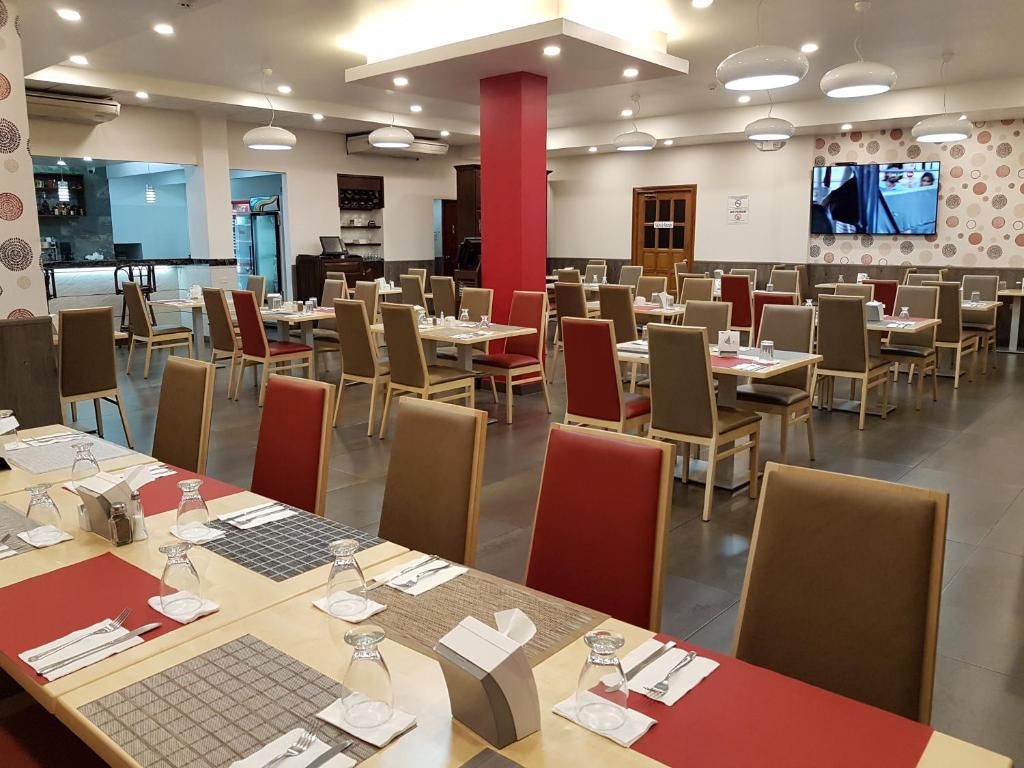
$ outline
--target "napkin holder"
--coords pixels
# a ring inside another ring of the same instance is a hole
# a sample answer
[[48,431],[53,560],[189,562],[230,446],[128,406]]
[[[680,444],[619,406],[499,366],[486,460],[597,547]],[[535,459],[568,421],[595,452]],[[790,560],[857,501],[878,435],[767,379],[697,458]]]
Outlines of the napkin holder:
[[740,337],[738,331],[719,331],[718,338],[718,354],[721,356],[734,356],[739,354],[740,346]]
[[869,301],[865,303],[866,315],[867,322],[881,322],[884,318],[884,303],[877,301]]
[[101,473],[76,483],[76,488],[88,515],[91,531],[111,541],[109,521],[111,506],[116,503],[130,504],[131,489],[128,483],[111,474]]
[[437,642],[435,648],[446,683],[453,717],[496,748],[501,749],[540,730],[540,710],[538,694],[532,669],[520,644],[475,618],[468,617]]
[[862,284],[869,277],[868,273],[857,273],[856,280],[857,284]]
[[673,305],[673,298],[671,294],[667,292],[661,292],[655,295],[660,302],[662,309],[671,309]]

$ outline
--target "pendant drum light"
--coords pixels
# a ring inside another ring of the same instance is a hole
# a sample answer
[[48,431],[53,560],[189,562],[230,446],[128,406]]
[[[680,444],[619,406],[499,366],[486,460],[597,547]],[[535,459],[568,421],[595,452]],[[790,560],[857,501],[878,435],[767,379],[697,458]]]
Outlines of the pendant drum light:
[[392,113],[392,121],[390,125],[376,129],[369,134],[368,141],[372,146],[380,148],[409,148],[412,144],[414,140],[413,134],[409,131],[405,129],[394,125],[395,116]]
[[787,120],[775,117],[765,117],[749,123],[745,128],[745,136],[752,141],[785,141],[792,137],[795,131],[795,126]]
[[648,133],[639,131],[635,119],[639,114],[640,109],[639,98],[636,94],[632,98],[634,105],[633,114],[633,130],[617,135],[614,140],[616,151],[648,151],[653,149],[657,142],[655,137]]
[[[830,70],[821,78],[820,87],[824,94],[833,98],[853,98],[880,94],[891,90],[897,78],[897,73],[893,68],[885,64],[864,60],[860,47],[861,33],[854,39],[854,49],[858,57],[857,61],[839,66]],[[871,4],[868,0],[860,0],[853,5],[857,13],[864,13],[870,10]]]
[[809,63],[807,57],[799,51],[783,46],[761,44],[761,6],[765,0],[759,0],[756,11],[757,45],[734,53],[729,56],[720,63],[716,71],[716,79],[728,90],[754,91],[780,88],[792,85],[802,80],[809,70]]
[[[150,179],[145,185],[144,198],[146,204],[153,205],[157,203],[157,195],[155,187]],[[147,174],[151,176],[151,166],[147,162]]]
[[942,82],[943,96],[943,110],[944,114],[923,119],[913,126],[912,135],[915,140],[926,143],[939,143],[960,141],[969,138],[973,132],[973,127],[966,115],[952,114],[947,113],[946,96],[945,65],[952,59],[952,53],[947,52],[942,55],[942,62],[940,66],[940,78]]
[[262,70],[261,89],[271,111],[270,121],[267,125],[251,129],[243,137],[243,142],[248,149],[268,151],[285,151],[293,149],[297,143],[297,137],[291,132],[283,128],[273,125],[276,114],[270,98],[266,91],[265,78],[273,74],[271,69]]

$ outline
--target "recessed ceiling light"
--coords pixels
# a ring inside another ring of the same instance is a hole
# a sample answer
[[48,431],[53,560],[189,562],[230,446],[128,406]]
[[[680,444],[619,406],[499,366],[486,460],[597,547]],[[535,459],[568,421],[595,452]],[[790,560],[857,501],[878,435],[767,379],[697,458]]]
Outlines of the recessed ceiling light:
[[76,22],[81,20],[81,15],[77,10],[61,8],[63,9],[57,9],[56,12],[60,18],[66,21]]
[[628,109],[623,109],[620,114],[621,116],[626,118],[634,116],[633,115],[633,111],[634,110],[626,108]]
[[68,60],[72,63],[77,65],[86,66],[90,63],[84,55],[76,54],[69,56]]
[[841,130],[846,131],[852,130],[853,126],[849,123],[845,123],[840,126]]
[[407,77],[402,76],[397,76],[393,78],[393,84],[397,87],[403,87],[407,86],[409,82]]
[[630,78],[634,78],[638,76],[639,72],[637,68],[633,67],[629,67],[623,70],[623,77]]
[[140,91],[135,92],[135,97],[140,100],[149,100],[149,94],[145,91]]
[[174,34],[174,29],[172,25],[165,23],[158,23],[152,29],[157,33],[166,36]]
[[312,119],[316,121],[320,121],[324,120],[324,115],[320,113],[313,113],[312,115]]
[[711,6],[714,0],[691,0],[692,6],[697,9],[705,9]]
[[737,101],[742,104],[750,103],[752,96],[745,94],[738,97]]
[[440,136],[443,137],[449,137],[450,135],[450,131],[446,129],[444,129],[440,131]]
[[548,45],[543,48],[543,55],[550,57],[558,56],[561,51],[560,47],[556,45]]
[[417,104],[412,104],[410,107],[410,111],[414,113],[417,113],[422,112],[423,108],[421,105]]
[[598,151],[598,147],[596,146],[591,146],[588,148],[588,152],[592,153],[596,153]]
[[809,42],[803,44],[800,49],[802,53],[809,54],[817,52],[819,49],[819,45],[813,42]]
[[292,93],[292,89],[291,86],[282,84],[282,85],[277,86],[277,90],[279,94],[286,95]]
[[674,140],[670,139],[667,139],[663,141],[663,145],[667,146],[671,146],[674,144]]
[[93,162],[93,158],[90,156],[85,156],[81,159],[85,162]]

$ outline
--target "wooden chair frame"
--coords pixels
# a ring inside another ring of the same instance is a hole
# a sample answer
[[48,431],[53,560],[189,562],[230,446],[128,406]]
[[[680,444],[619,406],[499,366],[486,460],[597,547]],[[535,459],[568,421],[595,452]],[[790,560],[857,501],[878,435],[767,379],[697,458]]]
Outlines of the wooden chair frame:
[[[246,367],[259,365],[263,366],[262,374],[258,384],[259,388],[258,406],[263,407],[266,387],[271,375],[287,371],[306,369],[306,379],[315,380],[313,375],[314,367],[314,348],[305,351],[274,355],[269,354],[270,348],[265,329],[262,323],[258,323],[264,347],[269,353],[265,356],[249,355],[244,352],[244,346],[240,351],[239,359],[240,363],[234,393],[234,400],[238,401]],[[253,385],[257,387],[256,367],[253,367]]]
[[211,430],[213,403],[213,396],[215,385],[216,369],[214,361],[208,362],[190,359],[183,362],[190,366],[203,366],[205,370],[203,402],[202,410],[203,414],[199,441],[196,474],[205,474],[209,450],[209,442]]
[[[867,400],[871,389],[882,386],[882,399],[881,418],[886,421],[888,408],[891,363],[887,361],[873,368],[869,367],[863,372],[827,369],[819,366],[815,368],[814,383],[811,398],[817,393],[819,409],[825,407],[825,402],[830,413],[833,409],[835,378],[851,379],[851,398],[857,380],[861,382],[861,393],[858,430],[864,430],[867,408]],[[868,333],[866,323],[863,327],[864,345],[867,356],[866,362],[870,363],[870,348],[868,342]],[[819,383],[824,384],[823,389],[819,390]]]
[[368,418],[367,437],[372,436],[374,429],[374,418],[379,387],[385,390],[390,380],[390,373],[380,373],[378,347],[374,342],[374,336],[369,330],[369,323],[367,319],[367,309],[364,302],[363,307],[364,320],[367,324],[367,332],[370,338],[370,347],[377,373],[374,377],[366,377],[353,374],[349,374],[344,371],[344,362],[342,366],[341,377],[339,381],[334,409],[333,426],[337,427],[340,419],[346,382],[368,384],[371,389]]
[[[915,410],[920,411],[924,382],[924,377],[930,373],[932,378],[932,389],[933,403],[938,401],[938,379],[937,352],[935,340],[935,330],[931,329],[933,340],[932,348],[929,354],[923,358],[910,355],[901,355],[896,352],[888,352],[883,348],[880,355],[892,364],[894,373],[894,382],[898,380],[901,365],[906,365],[908,370],[908,384],[916,370],[917,378],[917,384],[915,390]],[[936,287],[935,305],[932,310],[932,318],[937,317],[939,297],[938,290]],[[929,287],[922,284],[921,287]]]
[[[210,362],[216,365],[219,361],[229,359],[229,379],[227,389],[227,398],[231,400],[234,393],[236,367],[240,354],[240,348],[239,329],[237,325],[232,324],[232,329],[233,350],[217,349],[214,345],[211,333],[210,345],[211,353]],[[219,289],[221,299],[224,303],[224,309],[229,322],[233,323],[229,305],[227,301],[227,297],[223,289]]]
[[[130,332],[129,341],[129,347],[126,365],[126,375],[131,375],[131,369],[136,342],[144,342],[146,346],[144,369],[144,379],[148,379],[153,350],[170,350],[180,347],[187,346],[189,359],[193,357],[192,338],[192,331],[186,331],[163,334],[154,334],[152,330],[153,326],[148,313],[143,311],[143,319],[149,331],[148,336],[142,336]],[[140,298],[144,305],[146,300],[143,294]]]

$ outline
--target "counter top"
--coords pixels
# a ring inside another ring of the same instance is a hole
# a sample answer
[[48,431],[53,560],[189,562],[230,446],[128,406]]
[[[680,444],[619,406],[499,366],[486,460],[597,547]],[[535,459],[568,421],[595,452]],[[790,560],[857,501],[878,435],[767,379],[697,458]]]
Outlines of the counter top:
[[167,266],[237,266],[237,260],[233,258],[229,259],[198,259],[183,258],[179,259],[158,259],[120,260],[108,259],[92,261],[83,259],[79,260],[44,262],[42,264],[43,269],[53,269],[64,270],[68,269],[124,267]]

